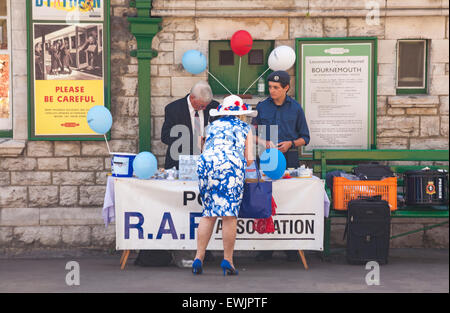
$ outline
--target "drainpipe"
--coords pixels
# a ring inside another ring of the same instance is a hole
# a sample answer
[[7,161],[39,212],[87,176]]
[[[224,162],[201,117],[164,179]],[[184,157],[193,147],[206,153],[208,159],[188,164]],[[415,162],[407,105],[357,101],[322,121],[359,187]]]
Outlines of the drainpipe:
[[130,0],[130,7],[137,8],[137,17],[128,17],[129,27],[130,32],[134,35],[137,41],[137,49],[130,52],[131,57],[137,57],[138,61],[138,87],[139,109],[139,151],[151,151],[151,65],[150,63],[151,59],[157,56],[157,51],[151,48],[153,37],[162,29],[161,24],[162,18],[150,17],[151,4],[152,0]]

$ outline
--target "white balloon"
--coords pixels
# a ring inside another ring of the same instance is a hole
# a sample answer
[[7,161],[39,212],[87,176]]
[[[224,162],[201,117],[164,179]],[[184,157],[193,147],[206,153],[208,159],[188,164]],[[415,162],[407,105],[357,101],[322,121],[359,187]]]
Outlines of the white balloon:
[[268,63],[270,69],[274,71],[276,71],[280,70],[285,71],[292,67],[294,65],[296,58],[295,52],[294,51],[291,47],[287,46],[279,46],[273,50],[269,56]]

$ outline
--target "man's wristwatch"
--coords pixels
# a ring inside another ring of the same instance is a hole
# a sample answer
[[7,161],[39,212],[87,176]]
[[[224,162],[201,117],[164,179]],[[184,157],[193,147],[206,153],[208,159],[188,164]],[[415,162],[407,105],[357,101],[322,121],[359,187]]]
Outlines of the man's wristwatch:
[[292,146],[291,148],[295,148],[296,147],[295,142],[294,140],[291,140]]

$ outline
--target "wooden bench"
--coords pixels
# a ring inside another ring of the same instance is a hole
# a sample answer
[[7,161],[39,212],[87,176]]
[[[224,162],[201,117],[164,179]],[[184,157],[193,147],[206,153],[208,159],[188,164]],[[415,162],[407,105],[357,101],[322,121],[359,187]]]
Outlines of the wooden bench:
[[[314,150],[313,155],[313,159],[321,163],[314,165],[314,172],[319,173],[322,179],[325,179],[327,173],[331,171],[340,170],[350,172],[358,164],[366,162],[401,161],[424,161],[428,162],[443,161],[449,161],[449,150]],[[418,206],[403,206],[399,208],[391,213],[391,218],[439,218],[448,219],[449,215],[448,204],[444,207],[426,206],[422,205]],[[331,223],[333,218],[341,217],[347,217],[346,211],[340,211],[334,210],[331,205],[329,217],[325,219],[324,248],[323,256],[330,256],[330,243]],[[432,169],[445,169],[448,171],[448,165],[392,165],[388,164],[395,173],[402,174],[409,170],[419,170],[425,167]],[[448,220],[443,222],[424,227],[419,229],[391,236],[392,239],[444,225],[448,223]],[[398,181],[398,187],[403,187],[403,179],[399,174]],[[327,188],[327,193],[331,199],[332,191]]]

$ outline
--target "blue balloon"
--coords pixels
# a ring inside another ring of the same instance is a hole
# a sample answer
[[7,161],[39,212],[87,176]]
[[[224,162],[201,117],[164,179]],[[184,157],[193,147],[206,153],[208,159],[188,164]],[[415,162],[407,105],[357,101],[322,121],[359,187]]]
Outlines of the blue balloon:
[[111,128],[113,120],[112,121],[112,116],[110,112],[106,107],[99,105],[91,107],[87,114],[87,121],[90,128],[95,132],[100,134],[104,134],[108,132]]
[[260,158],[260,167],[264,174],[266,174],[270,179],[275,180],[280,179],[284,175],[286,168],[287,162],[286,164],[286,159],[282,152],[278,149],[272,148],[273,149],[268,149],[264,151]]
[[138,178],[143,179],[147,179],[153,176],[157,170],[157,159],[152,153],[145,151],[140,153],[138,153],[133,162],[133,168],[134,172]]
[[207,60],[205,56],[200,51],[196,50],[189,50],[184,53],[184,54],[182,58],[182,64],[186,71],[192,74],[197,74],[201,73],[206,70],[207,64]]

